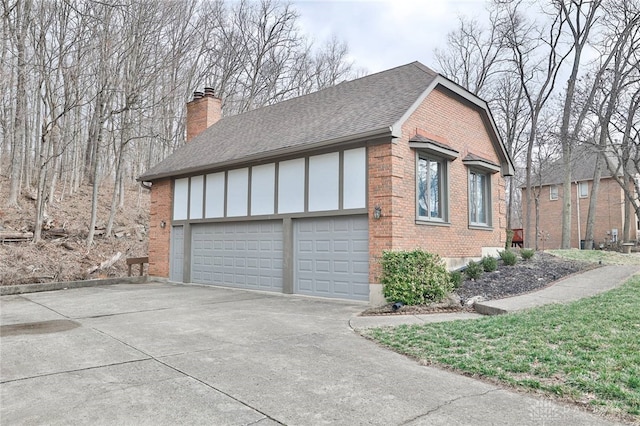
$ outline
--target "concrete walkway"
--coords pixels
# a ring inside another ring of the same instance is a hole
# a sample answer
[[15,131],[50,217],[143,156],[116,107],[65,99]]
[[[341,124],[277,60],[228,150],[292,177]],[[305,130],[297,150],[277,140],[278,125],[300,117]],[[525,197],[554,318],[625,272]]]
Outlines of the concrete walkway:
[[610,265],[572,275],[538,291],[508,298],[477,303],[474,307],[478,313],[454,313],[419,315],[368,316],[364,317],[355,317],[350,320],[351,328],[360,329],[407,324],[416,324],[478,318],[484,315],[495,315],[508,313],[554,303],[566,303],[592,296],[619,286],[625,282],[633,275],[640,272],[640,267],[636,265]]

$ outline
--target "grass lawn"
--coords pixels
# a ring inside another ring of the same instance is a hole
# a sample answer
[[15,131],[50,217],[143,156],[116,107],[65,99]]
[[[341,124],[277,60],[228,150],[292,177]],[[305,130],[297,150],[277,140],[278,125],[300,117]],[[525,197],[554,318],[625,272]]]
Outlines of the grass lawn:
[[625,254],[611,251],[593,250],[583,250],[571,249],[569,250],[547,250],[547,252],[556,256],[568,259],[595,263],[602,262],[603,264],[624,265],[640,265],[640,253]]
[[427,364],[438,364],[472,375],[496,379],[515,386],[552,395],[581,404],[588,405],[597,412],[620,416],[640,422],[640,276],[635,276],[618,289],[566,305],[550,305],[518,313],[472,320],[366,330],[365,335],[399,352],[416,358]]

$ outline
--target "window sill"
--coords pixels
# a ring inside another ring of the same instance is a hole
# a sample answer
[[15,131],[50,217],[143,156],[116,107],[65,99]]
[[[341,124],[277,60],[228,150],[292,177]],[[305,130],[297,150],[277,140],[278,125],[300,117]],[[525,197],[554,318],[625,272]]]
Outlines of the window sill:
[[415,222],[416,225],[429,225],[447,227],[451,226],[451,222],[439,221],[431,221],[427,220],[417,219]]
[[468,226],[468,228],[472,230],[491,231],[495,230],[494,229],[491,225],[483,225],[477,224],[473,224]]

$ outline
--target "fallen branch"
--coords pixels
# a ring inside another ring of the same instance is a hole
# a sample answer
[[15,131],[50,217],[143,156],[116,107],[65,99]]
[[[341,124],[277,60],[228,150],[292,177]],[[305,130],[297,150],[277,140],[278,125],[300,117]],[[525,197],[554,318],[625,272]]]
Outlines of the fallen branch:
[[87,270],[87,274],[91,274],[99,270],[101,270],[107,268],[111,266],[121,258],[122,254],[121,252],[117,252],[112,258],[103,262],[99,265],[91,268]]
[[33,232],[26,232],[4,231],[0,231],[0,241],[25,241],[33,239]]

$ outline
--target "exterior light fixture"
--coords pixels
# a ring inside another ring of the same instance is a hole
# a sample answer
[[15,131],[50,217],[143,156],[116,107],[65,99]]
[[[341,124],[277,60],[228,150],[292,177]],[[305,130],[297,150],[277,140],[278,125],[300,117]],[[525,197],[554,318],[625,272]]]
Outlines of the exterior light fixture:
[[380,206],[378,205],[374,207],[373,216],[373,218],[377,220],[381,218],[382,214],[382,210]]
[[166,227],[166,223],[165,220],[161,220],[160,224],[160,228],[164,229]]

